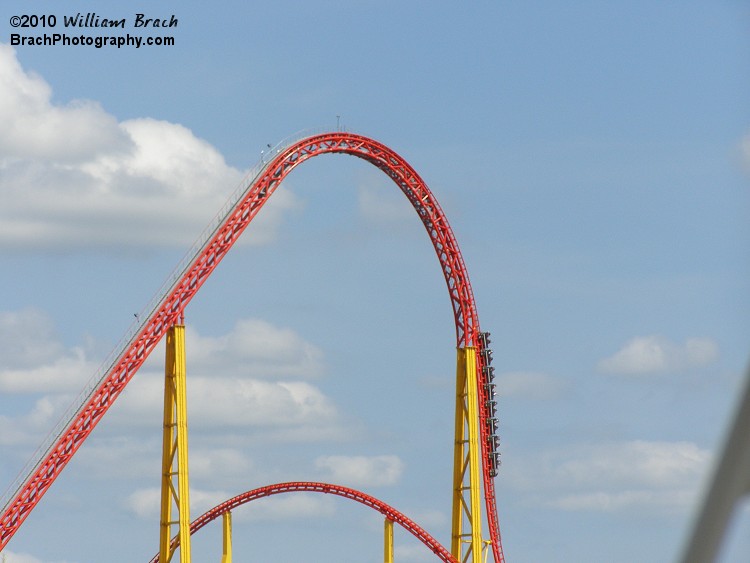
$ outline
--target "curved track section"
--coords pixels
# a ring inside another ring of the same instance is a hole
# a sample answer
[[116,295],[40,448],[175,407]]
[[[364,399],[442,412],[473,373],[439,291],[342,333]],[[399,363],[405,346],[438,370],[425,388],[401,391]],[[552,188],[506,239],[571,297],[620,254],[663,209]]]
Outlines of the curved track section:
[[[211,509],[193,521],[190,526],[191,535],[223,514],[245,504],[258,499],[284,493],[301,492],[308,492],[330,494],[356,501],[379,512],[392,521],[396,523],[419,540],[428,548],[442,561],[446,563],[458,563],[449,551],[427,532],[399,511],[374,497],[350,488],[331,484],[316,482],[288,482],[263,487],[240,494]],[[179,536],[175,536],[171,542],[173,549],[179,544]],[[160,557],[157,553],[150,563],[159,563]]]
[[[457,347],[481,347],[477,311],[467,271],[453,232],[438,202],[416,171],[396,152],[375,140],[347,132],[330,132],[307,137],[278,149],[268,162],[261,165],[211,233],[189,259],[174,283],[167,288],[143,320],[133,337],[126,341],[114,360],[51,445],[43,451],[3,509],[0,525],[0,550],[4,547],[86,439],[170,327],[177,322],[184,309],[285,177],[299,164],[315,156],[334,153],[351,155],[364,159],[380,169],[394,181],[411,203],[426,229],[439,260],[448,289],[455,321]],[[490,434],[483,423],[481,429],[484,492],[489,532],[496,563],[503,561],[488,440]],[[488,418],[486,391],[479,385],[479,420]],[[477,354],[477,374],[486,365],[482,354]]]

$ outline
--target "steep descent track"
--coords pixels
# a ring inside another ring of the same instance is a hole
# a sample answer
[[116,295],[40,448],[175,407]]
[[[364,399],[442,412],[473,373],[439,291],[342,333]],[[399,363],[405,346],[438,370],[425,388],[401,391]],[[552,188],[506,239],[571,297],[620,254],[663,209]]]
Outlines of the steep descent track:
[[[126,341],[100,379],[49,447],[43,449],[4,507],[0,521],[0,551],[4,547],[111,406],[171,325],[176,323],[187,305],[289,172],[305,160],[322,154],[335,153],[352,155],[370,162],[390,177],[408,198],[425,227],[438,257],[448,289],[455,321],[457,346],[482,348],[477,312],[467,271],[452,230],[436,199],[418,174],[402,157],[386,146],[370,138],[346,132],[330,132],[307,137],[277,149],[268,162],[260,166],[206,240],[189,259],[174,283],[168,286],[151,310],[147,312],[134,336]],[[489,534],[496,563],[504,561],[501,545],[488,443],[490,434],[483,423],[481,431],[483,482]],[[486,420],[488,398],[483,386],[478,384],[480,420]],[[483,354],[477,354],[477,373],[481,373],[487,362]]]
[[[423,529],[402,513],[384,502],[362,492],[346,487],[331,484],[316,482],[288,482],[263,487],[240,494],[214,507],[193,521],[190,526],[191,535],[226,512],[231,511],[238,507],[255,500],[282,493],[307,492],[330,494],[356,501],[379,512],[393,522],[398,524],[429,548],[440,560],[446,563],[458,563],[448,550]],[[180,544],[178,534],[171,541],[173,548]],[[160,559],[159,554],[153,557],[150,563],[159,563]]]

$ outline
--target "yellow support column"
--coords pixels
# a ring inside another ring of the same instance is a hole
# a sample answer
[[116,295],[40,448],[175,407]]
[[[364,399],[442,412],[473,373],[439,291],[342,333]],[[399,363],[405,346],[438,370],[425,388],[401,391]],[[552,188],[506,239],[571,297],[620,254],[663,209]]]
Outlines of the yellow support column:
[[393,521],[387,518],[386,517],[384,527],[384,563],[393,563],[394,561]]
[[223,529],[223,551],[221,563],[232,563],[232,529],[231,512],[227,511],[222,515]]
[[[175,553],[171,548],[172,527],[177,525],[180,543],[180,563],[191,563],[190,532],[188,457],[186,378],[184,325],[174,325],[167,331],[164,403],[163,444],[160,531],[160,563],[170,563]],[[176,519],[173,519],[173,506],[176,512]]]
[[458,348],[457,359],[455,426],[451,553],[459,561],[467,563],[480,563],[482,551],[481,524],[481,483],[480,479],[478,401],[476,370],[476,351],[474,347]]

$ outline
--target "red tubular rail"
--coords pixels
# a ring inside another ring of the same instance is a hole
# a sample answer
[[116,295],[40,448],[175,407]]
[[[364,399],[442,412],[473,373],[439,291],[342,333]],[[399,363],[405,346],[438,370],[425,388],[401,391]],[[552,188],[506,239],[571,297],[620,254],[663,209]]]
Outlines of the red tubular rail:
[[[282,181],[297,165],[314,156],[331,153],[347,154],[364,159],[385,172],[399,187],[411,203],[426,229],[439,260],[448,289],[454,315],[457,347],[480,347],[478,318],[473,294],[464,262],[452,230],[436,199],[414,169],[397,153],[373,139],[346,132],[330,132],[304,138],[279,151],[262,169],[210,238],[198,251],[181,277],[164,296],[137,333],[106,373],[96,388],[5,507],[0,518],[0,551],[4,547],[86,439],[164,335],[169,327],[177,321],[190,301]],[[481,432],[484,492],[489,532],[495,563],[504,562],[495,500],[494,483],[488,463],[488,431],[482,423]],[[482,385],[478,385],[480,421],[486,418],[486,394]],[[481,354],[477,354],[477,374],[481,373],[482,363]]]
[[[442,561],[446,563],[458,563],[451,553],[426,531],[396,509],[374,497],[353,489],[337,485],[317,482],[288,482],[258,488],[238,495],[216,506],[194,520],[189,527],[191,535],[223,514],[249,502],[262,498],[284,493],[301,492],[309,492],[330,494],[356,501],[379,512],[393,522],[398,524],[419,540],[428,548]],[[179,535],[175,535],[171,541],[172,551],[179,545]],[[149,563],[159,563],[160,557],[158,552]]]

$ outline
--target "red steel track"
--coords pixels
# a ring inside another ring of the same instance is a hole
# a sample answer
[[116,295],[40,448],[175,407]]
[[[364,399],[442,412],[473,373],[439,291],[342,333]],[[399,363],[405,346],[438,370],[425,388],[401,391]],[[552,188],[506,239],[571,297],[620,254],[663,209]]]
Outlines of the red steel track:
[[[69,423],[32,469],[4,508],[0,522],[0,550],[3,549],[138,370],[170,327],[178,321],[185,308],[282,181],[297,165],[314,156],[332,153],[347,154],[366,160],[380,169],[392,179],[410,201],[426,229],[439,260],[448,289],[455,321],[457,347],[481,347],[478,316],[467,270],[452,230],[436,199],[414,169],[396,152],[373,139],[346,132],[330,132],[311,136],[295,142],[278,151],[250,181],[242,195],[189,262],[182,274],[143,321],[138,332],[124,347]],[[488,530],[496,563],[504,562],[497,515],[494,486],[489,461],[488,430],[485,424],[480,424],[481,432],[483,481]],[[487,419],[487,392],[478,384],[480,421]],[[482,353],[477,355],[477,373],[481,374],[486,361]]]
[[[308,492],[332,494],[358,502],[379,512],[393,522],[398,524],[419,540],[428,548],[442,561],[446,563],[459,563],[449,551],[427,532],[399,511],[374,497],[350,488],[331,484],[316,482],[288,482],[258,488],[238,495],[216,506],[197,518],[191,523],[190,530],[191,535],[226,512],[231,511],[238,507],[254,500],[279,494],[297,492]],[[174,550],[179,544],[179,534],[172,539],[171,545]],[[159,563],[160,557],[157,553],[149,563]]]

